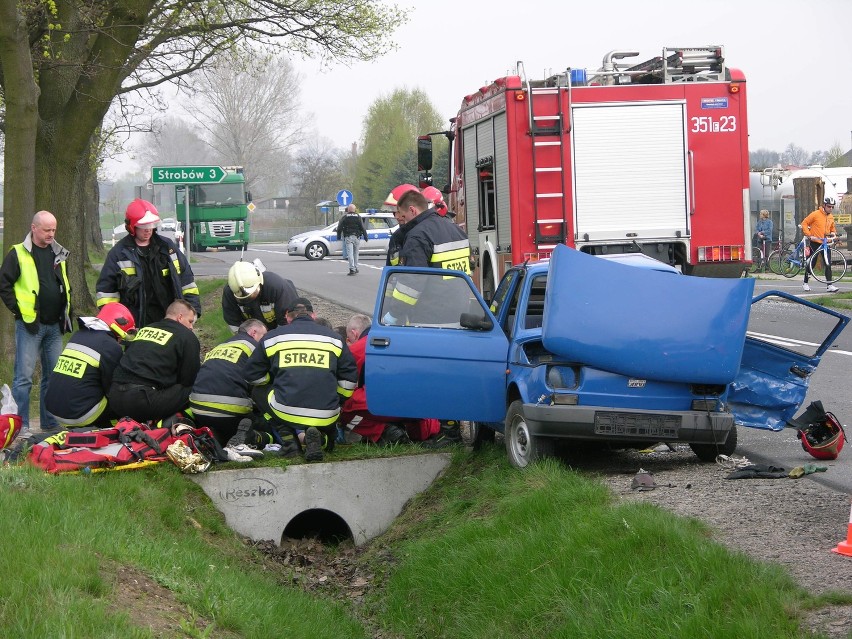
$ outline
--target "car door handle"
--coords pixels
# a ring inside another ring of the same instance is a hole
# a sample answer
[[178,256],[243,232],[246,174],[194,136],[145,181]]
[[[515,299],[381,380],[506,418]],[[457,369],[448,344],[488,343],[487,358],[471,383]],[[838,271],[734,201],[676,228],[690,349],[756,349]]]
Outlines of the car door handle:
[[371,338],[370,343],[372,346],[381,347],[385,347],[389,346],[390,342],[390,338],[380,337],[374,337],[376,338]]

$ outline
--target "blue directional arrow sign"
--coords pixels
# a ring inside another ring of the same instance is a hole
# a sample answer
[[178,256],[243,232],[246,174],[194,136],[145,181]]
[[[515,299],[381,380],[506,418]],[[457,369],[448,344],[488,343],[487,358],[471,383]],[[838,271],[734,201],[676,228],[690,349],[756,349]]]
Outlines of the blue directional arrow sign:
[[347,206],[352,203],[353,199],[353,195],[350,191],[346,190],[340,190],[336,196],[336,200],[340,206]]

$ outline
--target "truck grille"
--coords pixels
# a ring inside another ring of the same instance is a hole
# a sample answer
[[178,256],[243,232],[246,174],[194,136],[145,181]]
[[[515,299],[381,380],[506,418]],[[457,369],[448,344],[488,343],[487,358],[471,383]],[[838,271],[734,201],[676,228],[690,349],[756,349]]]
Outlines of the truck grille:
[[681,417],[677,415],[669,415],[611,412],[596,412],[595,417],[594,430],[595,434],[610,436],[615,436],[668,439],[677,439],[681,422]]
[[223,222],[209,222],[210,235],[214,237],[230,237],[234,235],[236,223],[235,221],[227,221]]

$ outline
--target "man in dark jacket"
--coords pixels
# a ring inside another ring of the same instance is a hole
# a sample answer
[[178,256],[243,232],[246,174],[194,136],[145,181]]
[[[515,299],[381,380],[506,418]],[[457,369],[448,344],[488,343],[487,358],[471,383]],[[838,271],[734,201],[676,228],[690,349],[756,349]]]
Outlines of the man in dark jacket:
[[15,317],[15,357],[12,393],[22,420],[21,438],[32,437],[29,427],[29,409],[32,380],[37,362],[41,361],[42,373],[40,393],[40,426],[42,430],[55,430],[58,426],[56,419],[45,409],[45,400],[52,371],[62,351],[62,334],[72,330],[70,301],[70,288],[66,267],[69,252],[55,241],[57,221],[54,215],[47,211],[40,211],[33,216],[30,232],[22,243],[13,245],[0,268],[0,297]]
[[288,309],[289,324],[267,333],[249,360],[244,373],[246,381],[257,387],[271,382],[272,386],[266,398],[269,407],[260,406],[262,412],[269,412],[283,441],[304,430],[305,454],[306,461],[322,461],[324,448],[329,451],[333,447],[341,404],[352,394],[357,384],[358,375],[355,361],[346,343],[334,329],[315,323],[311,301],[299,297]]
[[287,324],[286,310],[299,295],[293,282],[263,268],[259,261],[253,263],[240,260],[231,266],[228,273],[228,284],[224,287],[222,297],[223,317],[232,332],[236,333],[243,320],[256,319],[263,322],[268,331]]
[[354,204],[351,204],[347,206],[345,215],[340,219],[336,230],[337,238],[343,240],[345,247],[345,252],[348,258],[349,270],[348,275],[355,275],[358,271],[358,265],[360,238],[363,237],[365,244],[367,241],[367,232]]
[[127,206],[125,224],[129,234],[117,243],[108,253],[96,284],[96,302],[99,307],[111,302],[122,302],[134,315],[138,328],[162,320],[170,304],[177,299],[186,300],[194,309],[197,317],[201,315],[199,291],[188,261],[171,240],[161,237],[156,233],[155,228],[160,219],[154,204],[137,198]]
[[164,319],[140,329],[129,344],[115,371],[108,397],[112,409],[117,415],[130,417],[140,422],[155,421],[169,417],[185,409],[200,366],[200,344],[192,329],[197,317],[192,306],[186,300],[176,300],[169,305]]

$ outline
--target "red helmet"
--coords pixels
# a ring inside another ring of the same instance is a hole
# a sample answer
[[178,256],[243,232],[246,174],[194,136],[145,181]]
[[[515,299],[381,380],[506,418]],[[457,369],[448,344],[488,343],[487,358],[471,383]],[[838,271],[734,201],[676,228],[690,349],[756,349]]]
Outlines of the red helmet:
[[97,317],[103,321],[119,338],[126,339],[136,333],[135,321],[131,312],[123,305],[116,302],[105,304],[100,310]]
[[423,196],[429,201],[436,205],[444,200],[442,192],[434,186],[429,186],[424,188],[422,192]]
[[389,194],[384,203],[386,206],[396,207],[399,199],[405,193],[412,190],[419,191],[417,187],[411,184],[401,184],[394,188]]
[[136,198],[127,206],[125,216],[125,225],[130,235],[134,237],[136,228],[154,228],[160,220],[156,207],[148,201]]
[[833,413],[826,412],[824,420],[809,424],[804,428],[797,430],[797,435],[800,439],[803,449],[816,459],[825,460],[833,460],[837,458],[845,443],[845,433],[842,426]]

